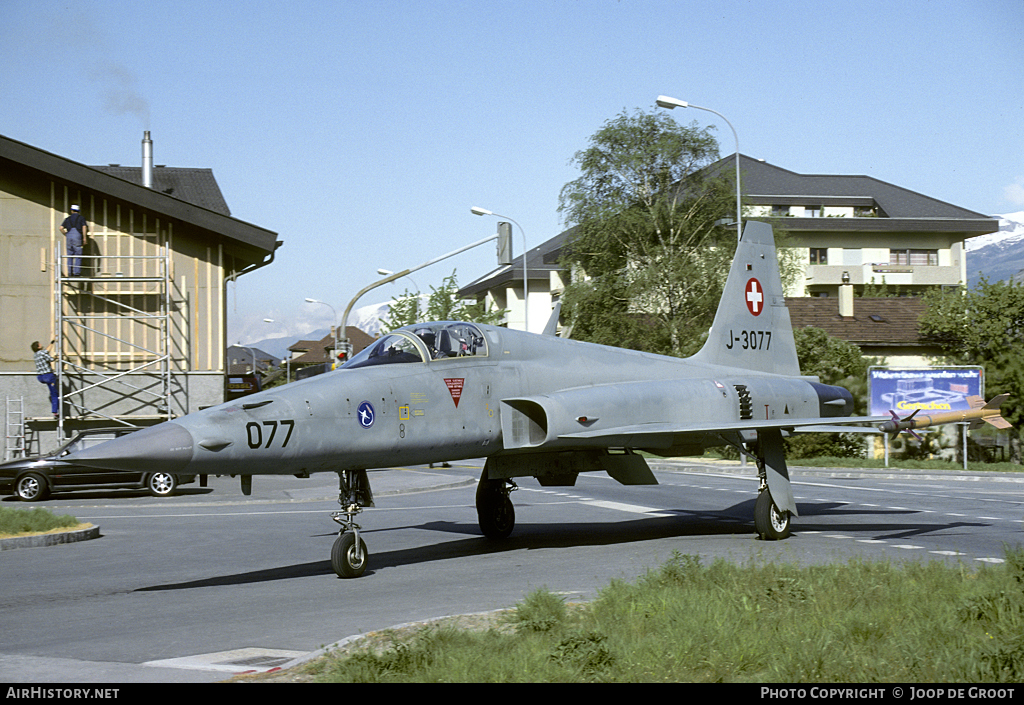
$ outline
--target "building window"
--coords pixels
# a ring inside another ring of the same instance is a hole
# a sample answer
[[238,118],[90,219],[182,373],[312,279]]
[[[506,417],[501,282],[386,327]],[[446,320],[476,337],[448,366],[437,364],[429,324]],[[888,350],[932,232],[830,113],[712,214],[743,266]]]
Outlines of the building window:
[[938,249],[890,249],[890,265],[911,266],[938,266]]
[[827,248],[810,248],[810,264],[827,265]]
[[771,215],[774,217],[782,217],[789,216],[790,212],[790,206],[773,205],[771,208]]
[[804,217],[821,217],[822,213],[822,206],[818,205],[812,206],[804,206]]

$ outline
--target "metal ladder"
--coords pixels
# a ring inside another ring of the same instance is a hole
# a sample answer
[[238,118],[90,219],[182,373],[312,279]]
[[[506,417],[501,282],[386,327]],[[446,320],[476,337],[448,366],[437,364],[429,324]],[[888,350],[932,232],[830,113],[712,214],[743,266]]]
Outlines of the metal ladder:
[[24,397],[13,397],[7,396],[6,401],[6,428],[4,462],[25,456],[25,448]]

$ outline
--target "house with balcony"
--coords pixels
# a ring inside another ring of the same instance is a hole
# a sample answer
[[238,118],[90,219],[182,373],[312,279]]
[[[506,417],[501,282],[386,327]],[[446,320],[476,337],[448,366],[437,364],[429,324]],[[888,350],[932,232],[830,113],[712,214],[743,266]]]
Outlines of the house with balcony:
[[[866,354],[922,359],[930,352],[902,335],[886,347],[885,332],[894,328],[871,319],[871,315],[888,322],[901,319],[921,304],[867,304],[872,295],[918,296],[935,287],[963,286],[967,281],[966,242],[969,238],[999,230],[999,220],[868,176],[801,174],[740,154],[744,217],[771,222],[780,236],[780,252],[792,258],[801,270],[786,291],[795,326],[819,324],[825,317],[836,320],[828,329],[832,335],[850,334],[850,340],[867,347]],[[538,331],[570,278],[558,265],[564,247],[575,231],[569,228],[528,252],[531,325]],[[522,276],[521,257],[511,266],[501,267],[463,287],[458,294],[508,308],[512,301],[521,306]],[[730,155],[707,167],[708,172],[732,177],[736,155]],[[833,302],[801,307],[801,297],[831,298]],[[857,327],[855,319],[863,312],[871,326]],[[854,311],[853,299],[867,296]],[[509,327],[516,327],[510,315]]]
[[[884,285],[888,294],[918,295],[934,287],[961,286],[967,283],[966,239],[998,230],[999,220],[871,177],[858,175],[799,174],[741,154],[741,180],[745,217],[771,221],[776,228],[785,232],[784,244],[803,265],[803,273],[787,292],[787,296],[838,297],[843,284],[852,285],[855,296],[878,290]],[[733,155],[711,166],[710,170],[732,168]]]

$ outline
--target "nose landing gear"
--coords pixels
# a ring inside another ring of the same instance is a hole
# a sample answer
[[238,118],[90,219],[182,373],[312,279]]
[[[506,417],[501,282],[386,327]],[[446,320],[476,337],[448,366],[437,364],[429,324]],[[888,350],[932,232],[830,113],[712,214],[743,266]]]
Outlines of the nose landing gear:
[[361,528],[353,519],[366,507],[373,507],[374,505],[366,470],[339,471],[339,504],[343,507],[342,511],[332,513],[331,518],[341,526],[338,538],[332,547],[331,556],[332,568],[340,578],[356,578],[364,575],[368,562],[368,553],[364,540],[358,535]]

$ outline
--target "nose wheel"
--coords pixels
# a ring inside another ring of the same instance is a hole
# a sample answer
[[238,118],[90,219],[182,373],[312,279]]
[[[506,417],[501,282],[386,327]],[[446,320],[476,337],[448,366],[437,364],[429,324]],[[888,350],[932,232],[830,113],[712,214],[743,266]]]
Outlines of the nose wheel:
[[368,554],[365,543],[356,530],[342,532],[332,547],[331,556],[332,567],[338,576],[342,578],[356,578],[362,576],[367,566]]
[[364,575],[368,562],[368,553],[365,543],[359,534],[361,527],[353,520],[364,508],[374,506],[368,478],[365,470],[339,472],[339,504],[343,507],[342,511],[332,513],[331,518],[341,526],[338,537],[333,545],[331,553],[331,564],[336,574],[342,578],[356,578]]

